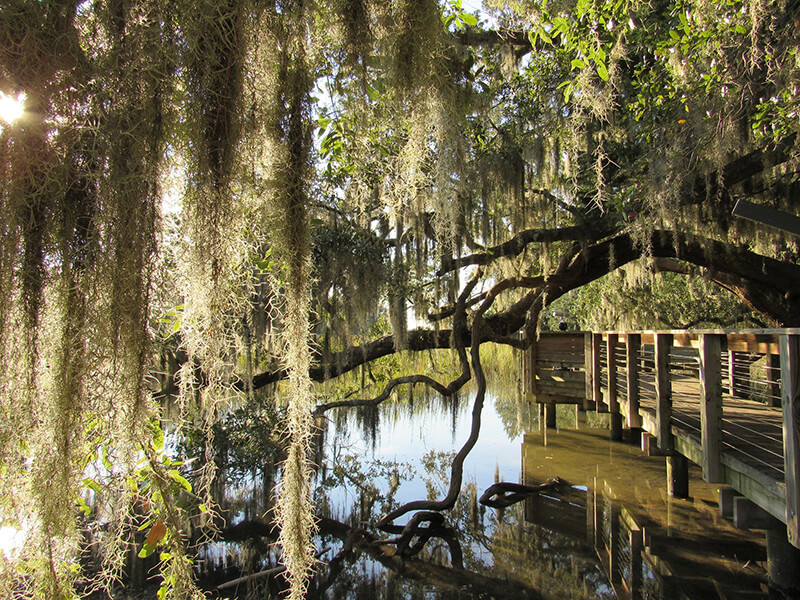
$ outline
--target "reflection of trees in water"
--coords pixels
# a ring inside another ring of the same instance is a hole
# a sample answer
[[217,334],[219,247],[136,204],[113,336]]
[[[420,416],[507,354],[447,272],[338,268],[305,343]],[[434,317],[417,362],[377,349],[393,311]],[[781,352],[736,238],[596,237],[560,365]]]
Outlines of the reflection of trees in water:
[[[578,539],[526,522],[522,503],[503,510],[488,509],[477,502],[480,492],[475,482],[469,482],[464,487],[458,501],[447,517],[447,524],[457,544],[458,560],[454,560],[454,545],[440,536],[433,536],[418,553],[404,562],[376,560],[373,551],[362,550],[360,554],[351,556],[349,566],[341,568],[349,587],[357,595],[337,596],[342,590],[339,583],[331,587],[326,597],[335,598],[342,597],[407,598],[422,597],[436,584],[438,597],[481,597],[478,589],[482,585],[504,585],[511,597],[538,597],[539,590],[553,598],[596,598],[613,597],[602,572],[593,556],[593,549],[582,539]],[[431,453],[422,462],[420,477],[432,482],[441,479],[446,469],[447,453]],[[447,596],[448,579],[457,575],[464,581],[472,581],[473,589],[465,585],[458,595]],[[375,466],[361,462],[364,472],[358,480],[369,480],[376,472]],[[419,580],[409,582],[391,569],[400,569],[408,576],[411,571]],[[378,509],[371,517],[371,522],[376,521],[382,511]],[[455,562],[463,564],[464,570],[456,568]],[[382,485],[372,481],[374,487],[385,487],[386,482]],[[351,470],[355,463],[347,462]],[[355,477],[350,469],[348,477]]]
[[[603,597],[604,579],[594,561],[587,560],[578,542],[524,521],[522,503],[498,512],[478,503],[481,492],[474,481],[466,483],[453,509],[446,513],[448,535],[431,535],[416,554],[400,557],[379,542],[370,525],[398,505],[396,494],[401,483],[420,478],[427,483],[429,498],[439,495],[452,458],[452,452],[429,452],[418,466],[387,460],[366,460],[363,443],[372,451],[379,441],[379,416],[389,424],[411,417],[414,423],[428,423],[433,413],[437,423],[450,421],[453,432],[469,403],[469,394],[462,399],[417,393],[383,405],[380,416],[375,408],[329,412],[333,427],[322,427],[314,452],[318,469],[314,501],[319,515],[332,519],[321,533],[317,548],[326,550],[309,598],[423,598],[435,588],[438,598],[472,598],[504,588],[510,597],[539,597],[539,590],[547,590],[547,597]],[[263,408],[252,407],[232,412],[213,432],[220,478],[226,485],[218,491],[230,526],[221,535],[229,541],[210,546],[202,554],[208,565],[224,571],[216,574],[215,583],[279,564],[279,558],[271,541],[276,536],[264,514],[270,509],[272,489],[279,474],[274,466],[281,453],[272,418]],[[535,417],[515,394],[498,394],[494,405],[507,433],[513,437],[530,428]],[[348,433],[356,431],[363,437],[358,448],[347,448]],[[184,449],[190,452],[203,446],[189,436]],[[269,585],[256,580],[250,586]]]
[[495,566],[512,577],[538,589],[545,590],[548,598],[615,598],[605,575],[599,566],[592,547],[585,541],[525,521],[523,517],[524,507],[521,503],[503,511],[498,511],[492,516],[497,519],[495,530],[491,540]]
[[[275,482],[278,475],[276,465],[282,460],[284,447],[279,433],[277,412],[271,404],[261,404],[249,403],[229,411],[207,431],[201,428],[186,428],[182,430],[179,451],[186,456],[194,459],[192,473],[202,473],[204,462],[213,460],[215,464],[215,475],[212,490],[222,512],[237,515],[239,519],[251,520],[271,507]],[[207,450],[208,446],[213,450],[210,454]]]

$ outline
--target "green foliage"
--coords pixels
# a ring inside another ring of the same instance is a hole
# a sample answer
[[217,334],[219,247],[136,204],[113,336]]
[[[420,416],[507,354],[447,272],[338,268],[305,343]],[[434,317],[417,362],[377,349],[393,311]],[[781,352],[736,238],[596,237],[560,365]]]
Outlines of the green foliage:
[[463,0],[448,0],[442,16],[442,22],[447,29],[452,26],[457,30],[462,30],[468,27],[474,27],[478,25],[478,18],[474,15],[463,10]]
[[[212,426],[210,432],[196,428],[186,428],[181,432],[180,453],[194,461],[204,461],[207,441],[210,441],[213,459],[216,463],[218,475],[226,484],[234,486],[244,481],[257,476],[267,470],[272,470],[283,454],[283,443],[281,439],[278,413],[273,409],[264,409],[250,404],[226,412]],[[193,471],[195,477],[198,473]]]
[[558,323],[564,319],[570,330],[684,329],[705,329],[762,327],[766,325],[756,314],[728,291],[702,278],[667,272],[645,272],[630,278],[637,266],[628,266],[574,291],[551,304],[542,318],[542,330],[558,330]]

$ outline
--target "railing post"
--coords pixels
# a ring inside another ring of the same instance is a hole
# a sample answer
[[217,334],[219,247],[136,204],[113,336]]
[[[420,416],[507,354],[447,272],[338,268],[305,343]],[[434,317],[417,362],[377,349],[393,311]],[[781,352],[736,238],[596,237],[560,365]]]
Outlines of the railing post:
[[657,445],[660,451],[670,452],[673,448],[673,442],[670,427],[672,408],[671,385],[669,366],[669,355],[672,344],[672,334],[655,333],[655,365],[656,411],[656,429]]
[[800,522],[797,517],[800,509],[800,335],[780,334],[780,358],[782,397],[784,452],[786,503],[786,520],[788,539],[796,547],[800,547]]
[[618,441],[622,439],[622,418],[620,411],[617,390],[617,363],[615,351],[618,339],[618,334],[614,333],[608,333],[606,342],[607,356],[607,367],[608,371],[607,382],[607,402],[610,414],[610,440]]
[[723,483],[721,462],[722,426],[721,335],[713,334],[701,334],[699,351],[700,365],[700,396],[701,438],[703,453],[703,478],[706,482],[715,483]]
[[585,384],[585,396],[583,406],[587,411],[590,407],[590,402],[594,402],[593,389],[594,374],[593,367],[594,363],[593,354],[593,334],[587,331],[584,335],[584,362]]
[[631,443],[639,445],[641,436],[642,420],[639,410],[639,364],[638,355],[641,345],[641,334],[628,334],[626,341],[626,379],[627,399],[628,403],[626,416],[631,433]]
[[537,390],[536,379],[536,372],[537,342],[536,337],[530,341],[530,343],[527,354],[527,366],[526,381],[527,391],[530,397],[528,401],[534,401]]
[[592,335],[592,400],[594,401],[597,413],[604,412],[602,399],[601,378],[601,354],[602,334],[596,333]]

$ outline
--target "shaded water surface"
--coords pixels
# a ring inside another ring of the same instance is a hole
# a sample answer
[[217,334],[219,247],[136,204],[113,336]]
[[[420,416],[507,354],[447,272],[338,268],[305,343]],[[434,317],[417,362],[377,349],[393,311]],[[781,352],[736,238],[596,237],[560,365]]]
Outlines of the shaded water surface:
[[[764,598],[764,537],[735,529],[718,516],[715,489],[693,477],[688,501],[667,497],[664,458],[645,457],[635,446],[611,442],[596,415],[588,416],[595,428],[586,427],[585,416],[576,419],[573,407],[563,407],[558,430],[540,431],[538,418],[524,402],[487,397],[480,439],[464,465],[464,487],[455,508],[446,514],[447,534],[430,539],[419,552],[404,560],[392,555],[392,546],[362,545],[363,537],[393,537],[373,526],[383,514],[409,500],[442,498],[447,490],[450,460],[469,434],[471,400],[399,402],[366,412],[346,411],[326,419],[320,442],[315,503],[322,517],[318,575],[308,595],[314,598],[561,598]],[[566,482],[558,492],[538,495],[504,509],[487,508],[477,501],[484,490],[498,480],[538,484],[557,475]],[[233,544],[215,546],[213,556],[246,552],[255,570],[277,566],[275,550]],[[266,597],[249,583],[225,591],[231,597]]]

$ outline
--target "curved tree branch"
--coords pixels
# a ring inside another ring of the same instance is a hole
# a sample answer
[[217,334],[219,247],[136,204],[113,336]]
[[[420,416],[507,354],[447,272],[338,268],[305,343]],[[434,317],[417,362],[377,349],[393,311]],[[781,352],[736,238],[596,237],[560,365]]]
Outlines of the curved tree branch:
[[460,268],[471,265],[484,265],[492,262],[499,258],[517,256],[523,252],[528,245],[536,243],[549,243],[565,241],[573,241],[592,242],[605,238],[617,229],[610,218],[605,218],[600,221],[587,225],[545,229],[531,229],[522,231],[506,242],[488,249],[484,252],[477,253],[462,257],[455,258],[449,257],[443,260],[442,265],[437,273],[439,276]]
[[[400,385],[408,383],[420,383],[428,386],[446,397],[451,396],[463,387],[469,380],[471,376],[470,366],[467,357],[464,340],[454,334],[452,341],[458,354],[461,367],[461,372],[458,377],[445,386],[430,377],[423,375],[414,375],[395,378],[388,382],[381,394],[374,398],[336,401],[317,406],[314,411],[314,415],[318,416],[328,410],[338,407],[369,406],[376,406],[389,398],[393,389]],[[456,303],[454,322],[454,331],[466,328],[466,301],[482,275],[479,270],[463,289]]]
[[522,280],[517,279],[507,279],[497,284],[490,290],[485,299],[474,315],[472,327],[470,355],[477,388],[473,404],[470,434],[461,448],[456,454],[451,465],[451,473],[448,491],[444,498],[438,501],[420,500],[409,502],[388,513],[378,523],[378,527],[385,527],[401,516],[413,511],[424,510],[443,511],[453,507],[461,490],[463,478],[463,465],[466,458],[476,443],[480,434],[482,410],[484,404],[486,389],[486,378],[481,364],[480,353],[481,332],[484,324],[483,316],[492,305],[499,294],[507,290],[521,286]]

